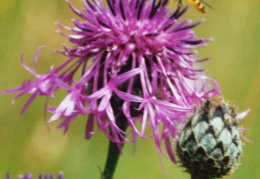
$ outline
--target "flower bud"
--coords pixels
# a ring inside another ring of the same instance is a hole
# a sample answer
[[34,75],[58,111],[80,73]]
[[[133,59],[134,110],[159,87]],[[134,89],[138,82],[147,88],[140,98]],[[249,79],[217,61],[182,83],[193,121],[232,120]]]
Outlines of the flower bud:
[[241,134],[238,125],[238,121],[236,118],[237,112],[236,108],[228,104],[220,97],[216,97],[208,100],[201,107],[196,109],[179,134],[179,138],[177,144],[177,152],[182,166],[186,168],[187,172],[198,178],[216,178],[224,176],[238,166],[238,162],[242,149]]

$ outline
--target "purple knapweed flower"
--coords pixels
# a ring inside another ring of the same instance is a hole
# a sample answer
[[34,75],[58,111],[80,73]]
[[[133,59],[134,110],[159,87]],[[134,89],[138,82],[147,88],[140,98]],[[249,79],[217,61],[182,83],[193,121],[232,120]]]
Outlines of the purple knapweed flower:
[[[40,174],[38,178],[41,179],[55,179],[55,177],[53,173],[49,174],[44,174],[46,175]],[[32,174],[28,173],[24,175],[20,175],[19,174],[18,179],[33,179],[33,178]],[[63,179],[64,176],[62,172],[60,172],[58,176],[58,179]],[[11,179],[11,174],[9,173],[7,173],[6,179]]]
[[[102,131],[113,142],[118,144],[120,152],[123,141],[135,141],[137,137],[147,138],[145,133],[147,126],[151,126],[156,146],[159,152],[164,154],[161,148],[161,142],[165,141],[167,152],[174,163],[175,161],[170,139],[175,139],[178,132],[179,123],[184,123],[187,115],[192,112],[196,104],[220,93],[216,82],[203,75],[203,70],[194,68],[194,64],[205,60],[198,60],[195,49],[206,45],[208,40],[197,39],[192,29],[202,21],[192,24],[188,21],[182,21],[181,15],[187,10],[179,7],[174,13],[162,1],[130,0],[107,0],[107,7],[103,4],[102,0],[85,0],[83,9],[79,11],[67,0],[70,7],[82,20],[73,19],[74,27],[70,28],[57,23],[61,28],[71,31],[69,35],[57,31],[68,38],[71,43],[75,44],[73,48],[69,48],[64,45],[64,50],[57,51],[68,57],[67,61],[57,68],[51,67],[50,72],[42,75],[36,73],[35,66],[41,46],[37,51],[33,63],[32,70],[22,61],[23,66],[36,77],[36,81],[27,81],[17,88],[0,92],[5,93],[19,92],[16,98],[28,93],[32,94],[22,110],[23,113],[35,97],[39,95],[50,97],[54,97],[54,93],[61,88],[67,90],[68,94],[57,108],[48,108],[53,114],[49,122],[57,120],[60,116],[65,119],[59,126],[67,130],[70,124],[79,114],[88,116],[86,128],[86,138],[89,139],[94,132]],[[121,129],[120,122],[124,119],[131,129],[129,133]],[[98,130],[94,130],[94,123],[97,123]],[[137,128],[136,123],[141,123],[141,129]],[[127,138],[128,133],[132,134],[132,139]],[[211,86],[208,82],[214,83]]]

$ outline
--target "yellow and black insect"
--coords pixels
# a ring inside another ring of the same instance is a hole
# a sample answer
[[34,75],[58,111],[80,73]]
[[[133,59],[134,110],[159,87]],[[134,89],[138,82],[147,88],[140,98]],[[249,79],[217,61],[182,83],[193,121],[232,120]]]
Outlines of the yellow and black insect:
[[[200,12],[205,13],[205,7],[201,0],[187,0],[190,4],[197,8]],[[180,2],[182,0],[179,0],[179,4]]]
[[[211,8],[212,10],[213,8],[211,6],[204,1],[202,0],[185,0],[187,1],[192,5],[197,8],[200,12],[205,13],[205,5]],[[178,0],[179,4],[182,4],[182,0]]]

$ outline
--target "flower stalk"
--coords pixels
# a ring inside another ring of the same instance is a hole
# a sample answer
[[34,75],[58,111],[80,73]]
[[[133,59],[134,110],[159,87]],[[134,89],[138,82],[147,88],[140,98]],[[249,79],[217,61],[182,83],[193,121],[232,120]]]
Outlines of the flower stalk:
[[120,152],[116,143],[113,143],[113,142],[109,140],[109,148],[107,156],[106,164],[103,173],[102,171],[101,179],[112,179],[116,168],[117,164],[118,161],[120,156]]
[[[118,146],[119,145],[109,140],[109,146],[107,156],[106,164],[103,172],[102,173],[101,178],[104,179],[112,179],[120,156],[120,151]],[[125,132],[127,128],[127,120],[124,115],[119,115],[120,123],[118,126],[119,126],[121,130]],[[124,144],[123,142],[120,147],[122,149]]]

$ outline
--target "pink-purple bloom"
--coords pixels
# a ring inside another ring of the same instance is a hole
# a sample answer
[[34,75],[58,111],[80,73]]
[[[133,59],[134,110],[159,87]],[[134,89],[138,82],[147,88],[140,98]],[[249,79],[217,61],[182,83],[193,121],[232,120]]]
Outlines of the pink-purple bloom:
[[[55,175],[52,173],[48,174],[44,174],[46,175],[40,174],[38,178],[41,179],[55,179]],[[18,179],[33,179],[33,178],[32,174],[28,173],[24,175],[18,175]],[[58,179],[63,179],[63,175],[64,176],[62,172],[60,172],[57,178]],[[10,173],[7,173],[6,179],[10,179],[12,178]]]
[[[9,93],[19,92],[17,98],[27,93],[31,95],[22,110],[22,114],[31,103],[36,96],[54,97],[55,92],[60,89],[65,89],[68,93],[58,107],[48,108],[53,115],[49,121],[54,121],[61,117],[63,121],[58,127],[63,127],[66,133],[70,124],[77,116],[82,115],[88,117],[86,128],[86,138],[89,139],[94,132],[102,131],[112,142],[117,143],[120,150],[122,142],[127,141],[135,142],[136,137],[146,138],[146,130],[148,126],[152,128],[154,140],[158,151],[164,154],[161,148],[163,140],[165,142],[167,153],[174,163],[175,159],[171,145],[171,140],[176,138],[179,124],[183,124],[187,116],[194,110],[194,106],[212,96],[220,94],[217,83],[213,80],[203,75],[203,69],[195,69],[194,64],[208,59],[199,60],[196,56],[196,48],[205,46],[209,40],[196,38],[192,28],[198,25],[201,21],[192,24],[188,21],[182,21],[181,15],[187,10],[179,8],[174,12],[165,5],[162,0],[157,1],[133,0],[107,0],[107,6],[100,0],[85,0],[83,10],[78,10],[68,1],[69,6],[82,20],[73,19],[74,27],[70,28],[57,23],[62,28],[69,31],[69,34],[58,32],[68,38],[74,44],[74,48],[69,48],[64,45],[64,50],[56,51],[68,57],[67,61],[55,68],[51,67],[50,72],[43,74],[37,74],[35,67],[41,47],[37,51],[33,63],[33,67],[29,68],[22,59],[22,64],[26,70],[35,76],[36,80],[24,82],[22,85],[10,90],[0,92]],[[127,133],[118,126],[123,115],[131,129]],[[95,122],[98,128],[94,130]],[[136,127],[141,122],[141,128]],[[76,73],[80,73],[80,78],[76,75]],[[130,133],[133,137],[128,137]]]

